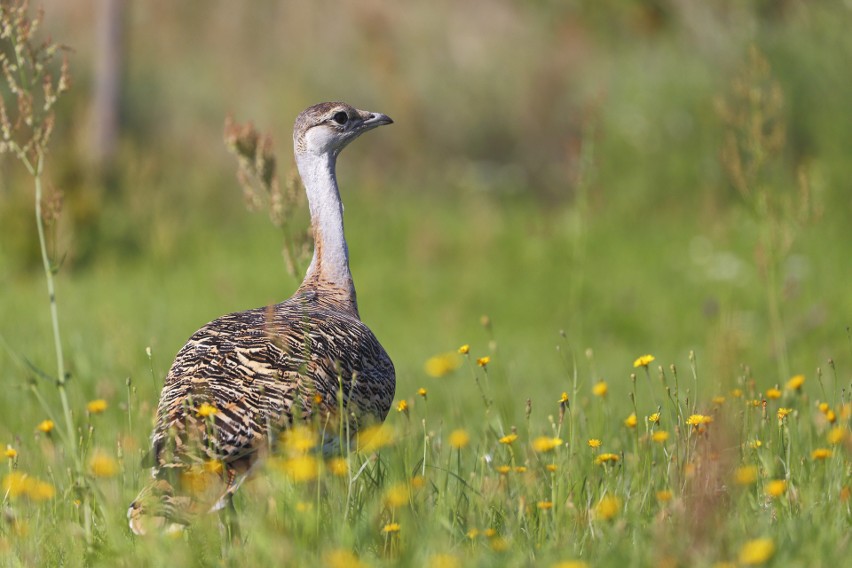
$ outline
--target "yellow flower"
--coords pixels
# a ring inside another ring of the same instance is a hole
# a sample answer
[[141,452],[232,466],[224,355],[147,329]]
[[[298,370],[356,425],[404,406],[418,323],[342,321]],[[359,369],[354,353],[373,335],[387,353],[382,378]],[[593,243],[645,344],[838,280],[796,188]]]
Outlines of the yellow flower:
[[813,450],[811,455],[813,460],[826,460],[832,456],[832,451],[829,449],[821,448]]
[[634,428],[636,427],[638,422],[635,413],[632,413],[623,421],[625,426],[629,428]]
[[539,501],[537,504],[537,508],[543,510],[549,510],[553,508],[553,503],[550,501]]
[[488,356],[484,356],[477,359],[477,365],[484,368],[490,363],[490,357]]
[[613,496],[604,496],[601,500],[595,507],[594,512],[596,518],[602,520],[608,520],[614,518],[620,511],[622,503],[620,498]]
[[766,391],[765,395],[767,399],[773,400],[781,398],[782,394],[782,393],[779,389],[775,388],[771,388]]
[[425,362],[424,369],[426,374],[434,378],[444,377],[458,368],[462,362],[458,354],[453,352],[449,352],[431,357]]
[[492,549],[496,552],[502,552],[506,551],[509,547],[508,541],[504,538],[497,536],[499,537],[492,538],[489,544]]
[[662,502],[666,502],[670,501],[673,497],[672,491],[668,490],[661,490],[656,492],[656,497],[658,501]]
[[448,441],[450,446],[456,449],[461,449],[465,447],[469,444],[470,440],[470,436],[465,430],[461,429],[457,429],[452,432],[449,436]]
[[94,476],[104,478],[112,477],[116,475],[118,471],[118,465],[115,459],[107,453],[101,450],[95,450],[92,454],[89,461],[89,469]]
[[348,475],[349,471],[348,462],[345,458],[341,457],[335,457],[328,461],[327,467],[332,474],[339,477],[343,477]]
[[660,414],[659,412],[655,412],[648,417],[648,421],[654,424],[658,424],[660,420]]
[[787,381],[786,386],[787,389],[797,391],[801,389],[805,381],[804,375],[796,375]]
[[511,467],[508,465],[502,465],[494,467],[496,468],[494,469],[499,473],[503,475],[507,474],[511,471]]
[[829,409],[825,414],[826,420],[831,424],[835,423],[837,416],[836,418],[836,413],[832,410]]
[[310,511],[312,508],[313,503],[302,501],[300,501],[296,503],[296,511],[301,513],[305,513]]
[[34,480],[29,488],[28,493],[29,498],[35,501],[43,501],[51,499],[55,496],[56,492],[54,487],[50,483],[38,480]]
[[434,554],[429,558],[428,568],[461,568],[462,564],[458,557],[450,554]]
[[423,388],[419,388],[421,389],[418,389],[418,395],[424,398],[424,399],[427,398],[427,389]]
[[659,443],[663,443],[667,441],[669,437],[669,432],[661,430],[653,433],[651,439],[655,442]]
[[4,453],[5,457],[9,459],[14,459],[17,457],[18,453],[12,446],[7,444],[7,446]]
[[197,416],[204,418],[212,416],[218,413],[218,409],[214,406],[204,401],[196,411]]
[[785,480],[773,480],[766,484],[765,491],[768,496],[773,497],[779,497],[785,494],[787,489],[787,484]]
[[548,464],[545,466],[547,471],[552,472],[553,472],[557,471],[558,467],[556,464]]
[[284,431],[281,435],[281,440],[285,449],[292,454],[298,454],[307,452],[312,449],[317,445],[317,434],[311,427],[302,425],[296,425]]
[[400,412],[406,412],[408,409],[408,405],[407,401],[404,399],[400,401],[399,402],[397,406],[397,411]]
[[834,427],[828,432],[827,437],[829,443],[833,445],[839,444],[845,440],[847,436],[847,430],[842,427]]
[[313,395],[313,402],[315,405],[319,405],[323,402],[323,398],[321,394],[317,393]]
[[568,392],[563,392],[560,397],[558,401],[561,404],[565,404],[569,402],[569,397],[567,393]]
[[13,471],[3,478],[2,487],[3,491],[11,498],[15,498],[21,496],[25,496],[35,501],[42,501],[50,499],[55,496],[55,489],[51,484],[17,471]]
[[532,441],[533,450],[539,453],[544,453],[549,452],[560,446],[563,442],[563,440],[557,437],[540,436]]
[[398,533],[401,527],[399,523],[388,523],[382,528],[382,532],[387,534],[394,533]]
[[517,440],[518,438],[517,434],[513,433],[510,433],[500,438],[499,441],[501,444],[505,444],[507,445],[511,444]]
[[47,419],[39,423],[36,428],[39,432],[48,433],[52,432],[55,426],[54,421]]
[[602,444],[601,440],[599,439],[589,439],[587,443],[589,447],[594,448],[599,448]]
[[779,421],[783,421],[787,416],[793,412],[793,409],[789,408],[779,408],[777,411],[777,417]]
[[757,449],[761,447],[762,447],[762,442],[758,439],[756,439],[749,443],[749,444],[752,449]]
[[466,534],[467,537],[472,540],[478,537],[480,532],[479,530],[475,528],[471,528]]
[[708,424],[713,422],[713,417],[705,415],[697,414],[693,414],[686,420],[686,424],[695,427]]
[[758,475],[758,468],[753,465],[739,467],[735,472],[735,480],[738,485],[750,485],[756,482]]
[[363,429],[358,432],[356,447],[360,451],[374,451],[383,447],[391,445],[395,442],[395,432],[391,426],[383,424],[377,424]]
[[760,538],[758,539],[750,540],[745,543],[740,550],[739,557],[740,564],[748,566],[760,565],[766,563],[774,554],[775,550],[775,546],[771,538]]
[[742,390],[738,388],[734,388],[730,393],[733,398],[742,398],[743,394]]
[[458,350],[458,354],[465,355],[469,354],[470,348],[471,347],[467,344],[463,344],[465,345],[460,346]]
[[367,565],[360,561],[356,555],[349,550],[341,549],[328,552],[323,555],[323,565],[327,568],[367,568]]
[[385,496],[385,500],[388,505],[393,508],[401,507],[408,504],[410,495],[409,487],[406,484],[398,483],[393,485],[386,490]]
[[551,565],[551,568],[589,568],[589,566],[586,562],[578,560],[567,560],[569,561],[564,561]]
[[91,414],[96,414],[104,412],[107,409],[108,405],[107,401],[104,399],[97,399],[90,401],[87,405],[87,411]]
[[633,364],[634,368],[642,367],[646,367],[655,360],[655,356],[648,354],[639,357],[635,360]]
[[412,488],[416,489],[420,489],[424,487],[427,481],[420,475],[415,475],[411,480],[410,484]]
[[516,466],[515,468],[515,472],[518,473],[524,473],[527,471],[527,467],[525,466]]
[[620,460],[619,455],[612,453],[603,453],[596,456],[595,461],[596,464],[603,464],[611,462],[614,463]]
[[608,384],[604,381],[599,381],[594,385],[592,389],[592,393],[596,396],[601,397],[606,397],[608,390]]
[[825,402],[821,402],[818,406],[819,410],[823,413],[826,413],[829,409],[830,408],[829,404]]
[[719,395],[721,396],[715,396],[712,400],[712,401],[715,405],[720,406],[726,401],[726,397]]
[[305,482],[313,480],[317,478],[319,474],[319,463],[317,459],[309,455],[299,456],[284,460],[278,464],[281,471],[294,482]]

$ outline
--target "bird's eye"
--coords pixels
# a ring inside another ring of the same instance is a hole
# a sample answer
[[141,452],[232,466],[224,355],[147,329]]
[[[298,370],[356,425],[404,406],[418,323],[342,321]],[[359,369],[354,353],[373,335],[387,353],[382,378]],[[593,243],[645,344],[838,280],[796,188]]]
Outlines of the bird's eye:
[[349,118],[346,112],[341,111],[334,114],[333,119],[337,124],[342,125],[346,124]]

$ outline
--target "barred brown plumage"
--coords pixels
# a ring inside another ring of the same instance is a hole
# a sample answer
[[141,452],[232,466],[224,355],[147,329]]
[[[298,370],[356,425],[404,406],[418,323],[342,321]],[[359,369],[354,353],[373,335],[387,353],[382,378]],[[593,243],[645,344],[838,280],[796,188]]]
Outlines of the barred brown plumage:
[[[315,244],[314,255],[302,285],[291,298],[279,304],[226,315],[209,323],[192,335],[178,354],[164,382],[152,437],[152,482],[142,490],[127,512],[133,533],[142,534],[152,527],[188,525],[194,515],[227,507],[233,494],[261,457],[274,448],[279,432],[297,422],[320,416],[328,426],[322,443],[327,451],[349,442],[335,436],[339,432],[355,433],[367,422],[384,420],[395,394],[395,373],[392,361],[368,327],[360,320],[343,231],[342,209],[335,174],[336,157],[343,148],[363,132],[392,121],[385,115],[358,110],[344,103],[320,103],[299,114],[294,127],[294,144],[297,165],[308,195]],[[202,492],[186,490],[194,472],[214,464],[217,484],[205,485]]]

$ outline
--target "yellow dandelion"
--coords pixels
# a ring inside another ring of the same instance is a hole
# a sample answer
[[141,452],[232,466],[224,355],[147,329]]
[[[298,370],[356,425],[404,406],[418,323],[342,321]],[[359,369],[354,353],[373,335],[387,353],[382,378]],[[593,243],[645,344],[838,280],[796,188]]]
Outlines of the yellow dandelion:
[[341,477],[347,476],[349,472],[349,468],[347,459],[342,457],[336,457],[329,460],[327,464],[328,469],[332,474],[336,476]]
[[424,399],[427,398],[427,389],[423,388],[419,388],[417,392],[419,396],[423,397]]
[[458,368],[462,362],[458,354],[454,352],[449,352],[431,357],[425,362],[424,367],[426,374],[434,378],[444,377]]
[[596,464],[600,464],[613,463],[618,462],[620,458],[617,454],[611,453],[603,453],[596,456],[595,461]]
[[753,408],[757,408],[762,406],[762,401],[757,399],[753,399],[749,401],[748,400],[747,405],[753,407]]
[[309,512],[312,508],[313,503],[302,501],[296,502],[296,511],[300,513],[304,513]]
[[777,417],[779,421],[782,421],[789,415],[793,412],[793,408],[779,408],[777,411]]
[[567,393],[568,392],[562,392],[562,393],[558,401],[561,404],[565,404],[569,402],[569,397]]
[[319,463],[317,459],[309,455],[299,456],[280,461],[279,468],[288,478],[295,482],[304,482],[311,481],[317,478],[319,474]]
[[638,422],[635,413],[631,413],[623,422],[626,427],[630,428],[634,428],[636,427]]
[[461,560],[456,556],[449,554],[434,554],[429,559],[428,568],[461,568],[462,564]]
[[600,439],[596,439],[592,438],[594,439],[589,439],[587,443],[589,447],[594,448],[598,448],[602,445],[602,441]]
[[541,510],[549,510],[553,508],[553,502],[549,501],[539,501],[537,504],[537,508]]
[[427,481],[420,475],[415,475],[411,480],[410,484],[413,489],[420,489],[424,487]]
[[511,470],[511,466],[507,465],[501,465],[495,467],[495,470],[499,473],[503,475],[504,475],[508,474]]
[[723,396],[720,395],[718,396],[713,397],[712,401],[714,405],[720,406],[724,404],[726,400],[727,399]]
[[655,356],[648,354],[639,357],[635,360],[633,364],[634,368],[642,367],[646,367],[655,360]]
[[734,475],[735,481],[738,485],[750,485],[756,482],[758,475],[758,468],[753,465],[748,465],[737,468]]
[[96,399],[87,403],[87,411],[91,414],[98,414],[103,412],[107,409],[108,405],[107,401],[104,399]]
[[464,429],[458,429],[451,432],[448,439],[449,445],[453,448],[458,449],[462,449],[468,445],[470,441],[470,436]]
[[467,344],[463,344],[465,345],[460,346],[458,350],[458,353],[462,355],[468,355],[470,350],[470,346]]
[[382,528],[382,532],[388,534],[398,533],[400,531],[401,527],[399,523],[388,523]]
[[730,393],[733,398],[742,398],[743,396],[743,392],[740,388],[736,388],[730,391]]
[[550,568],[589,568],[588,563],[578,560],[569,560],[565,561],[562,561],[555,564],[552,564]]
[[200,405],[196,411],[197,416],[202,418],[206,418],[214,415],[218,413],[218,409],[213,405],[205,402]]
[[495,537],[490,540],[489,544],[492,549],[496,552],[503,552],[509,549],[509,541],[502,537]]
[[95,450],[92,454],[89,460],[89,469],[95,477],[107,478],[115,476],[118,471],[118,462],[110,455],[102,450]]
[[829,423],[833,424],[835,423],[837,418],[836,413],[832,410],[828,410],[825,414],[826,419]]
[[31,478],[27,475],[18,471],[13,471],[5,476],[3,479],[2,486],[3,490],[9,497],[14,498],[26,494],[31,482]]
[[604,381],[599,381],[593,386],[592,391],[593,395],[604,398],[608,393],[608,384]]
[[656,412],[647,417],[647,418],[649,422],[655,424],[659,424],[660,420],[660,412]]
[[400,412],[407,412],[408,408],[408,404],[406,400],[405,399],[401,400],[400,400],[397,406],[397,411]]
[[749,446],[753,449],[758,449],[763,446],[762,445],[762,441],[758,439],[755,439],[749,443]]
[[672,500],[673,496],[672,491],[668,490],[661,490],[656,492],[656,497],[658,501],[663,502],[668,502]]
[[323,565],[327,568],[367,568],[367,565],[359,560],[357,556],[349,550],[342,549],[338,549],[323,554]]
[[492,538],[496,536],[498,534],[497,533],[496,529],[492,528],[488,528],[483,531],[484,536],[488,538]]
[[533,450],[539,453],[545,453],[553,450],[563,444],[563,440],[557,437],[539,436],[532,441]]
[[824,414],[829,410],[830,406],[827,402],[822,402],[818,404],[818,409]]
[[6,458],[10,459],[14,459],[17,457],[18,453],[12,446],[7,444],[4,454]]
[[659,443],[665,443],[669,438],[669,432],[662,430],[653,433],[651,436],[652,441]]
[[527,467],[525,466],[516,466],[514,470],[517,473],[526,473],[527,471]]
[[478,358],[476,362],[478,366],[485,368],[490,362],[490,357],[488,356],[485,356]]
[[780,390],[776,388],[771,388],[766,391],[765,395],[767,399],[774,400],[781,398],[782,394],[781,390]]
[[385,495],[385,502],[392,508],[398,508],[408,504],[410,496],[410,491],[407,484],[397,483],[387,489]]
[[766,484],[765,488],[765,492],[768,496],[776,498],[781,496],[785,494],[787,490],[787,482],[784,480],[772,480]]
[[708,424],[713,422],[713,418],[714,417],[700,414],[693,414],[687,418],[686,423],[688,425],[695,427]]
[[292,454],[305,453],[317,446],[318,441],[317,433],[309,426],[298,425],[285,430],[281,435],[281,441],[285,449]]
[[35,501],[43,501],[51,499],[55,496],[56,491],[53,485],[44,481],[34,479],[28,489],[28,494],[29,498]]
[[847,437],[847,430],[842,427],[833,427],[827,434],[827,439],[830,444],[835,445],[842,443]]
[[518,439],[518,435],[514,433],[510,433],[500,438],[499,441],[502,444],[508,445],[513,443],[514,442]]
[[545,467],[548,472],[555,472],[558,470],[558,466],[555,464],[547,464]]
[[478,537],[480,533],[480,531],[479,530],[475,528],[471,528],[466,534],[467,537],[472,540]]
[[775,550],[775,545],[771,538],[760,538],[747,541],[741,548],[739,554],[739,561],[741,565],[751,566],[760,565],[765,563],[773,557]]
[[601,520],[609,520],[615,517],[620,511],[622,503],[620,498],[613,496],[606,496],[601,499],[601,501],[595,506],[594,513],[595,518]]
[[832,456],[832,451],[829,449],[822,448],[818,448],[813,450],[811,456],[813,460],[826,460]]
[[53,431],[55,427],[55,423],[51,420],[47,419],[39,423],[36,428],[39,431],[47,434]]
[[374,451],[383,447],[391,445],[396,441],[395,432],[391,426],[384,424],[378,424],[363,429],[358,432],[356,446],[359,451]]
[[800,374],[794,376],[786,382],[786,386],[787,390],[800,391],[805,381],[805,376]]

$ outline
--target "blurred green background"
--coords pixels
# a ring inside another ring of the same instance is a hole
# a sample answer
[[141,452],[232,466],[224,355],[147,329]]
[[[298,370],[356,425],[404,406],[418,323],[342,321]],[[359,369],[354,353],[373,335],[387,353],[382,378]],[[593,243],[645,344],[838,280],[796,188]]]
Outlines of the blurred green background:
[[[120,400],[128,376],[151,406],[174,354],[196,328],[222,314],[286,299],[299,283],[284,270],[280,235],[263,214],[247,212],[222,137],[223,119],[252,120],[275,137],[282,177],[292,174],[291,124],[298,112],[317,101],[340,100],[394,117],[395,124],[362,138],[342,155],[338,170],[361,315],[382,341],[397,366],[400,399],[426,385],[448,416],[461,416],[476,393],[465,375],[427,378],[422,365],[428,357],[470,342],[473,355],[492,354],[491,378],[496,400],[510,418],[522,414],[524,398],[548,406],[567,386],[576,355],[583,386],[603,377],[623,404],[633,359],[645,352],[686,369],[690,349],[698,355],[704,394],[715,394],[741,376],[753,376],[760,389],[784,381],[767,306],[768,287],[778,291],[790,372],[812,374],[832,356],[842,371],[850,364],[850,243],[852,102],[852,8],[848,2],[663,0],[403,2],[364,1],[126,2],[120,18],[116,141],[99,150],[93,125],[104,110],[93,101],[100,49],[97,19],[107,3],[88,0],[48,0],[45,30],[72,48],[73,91],[62,101],[48,164],[48,187],[64,193],[64,210],[52,241],[59,272],[60,315],[78,406],[96,396]],[[37,251],[31,183],[10,156],[1,157],[0,173],[0,370],[5,386],[1,432],[7,438],[30,430],[38,412],[26,385],[30,366],[53,369],[48,306]],[[720,110],[722,102],[767,84],[777,85],[784,100],[773,119],[784,127],[785,141],[756,180],[755,190],[779,206],[771,214],[731,185],[722,152],[731,129]],[[768,230],[788,244],[774,256],[778,279],[768,279],[762,237]],[[769,78],[755,77],[750,51],[761,53],[771,69]],[[92,157],[105,150],[109,156],[99,167]]]

